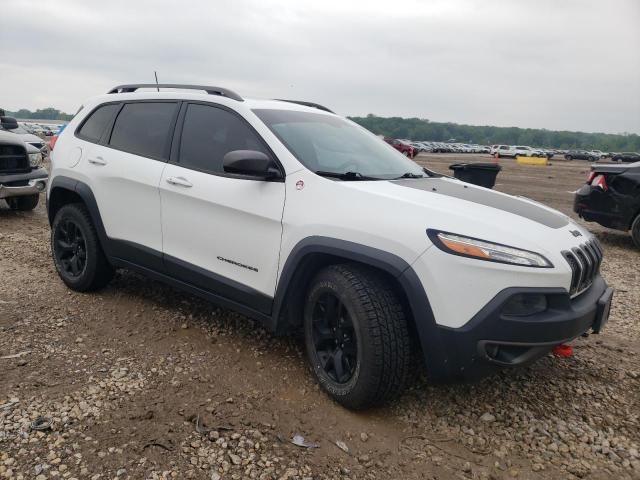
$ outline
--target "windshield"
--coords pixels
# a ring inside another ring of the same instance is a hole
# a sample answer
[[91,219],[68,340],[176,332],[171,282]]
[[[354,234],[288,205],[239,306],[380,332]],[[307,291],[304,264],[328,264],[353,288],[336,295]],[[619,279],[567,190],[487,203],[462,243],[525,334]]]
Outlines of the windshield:
[[427,176],[422,168],[390,146],[380,138],[354,123],[339,117],[325,114],[285,110],[257,109],[253,111],[305,167],[314,172],[321,174],[331,174],[345,180],[370,179],[374,180],[391,179],[405,176],[409,178]]

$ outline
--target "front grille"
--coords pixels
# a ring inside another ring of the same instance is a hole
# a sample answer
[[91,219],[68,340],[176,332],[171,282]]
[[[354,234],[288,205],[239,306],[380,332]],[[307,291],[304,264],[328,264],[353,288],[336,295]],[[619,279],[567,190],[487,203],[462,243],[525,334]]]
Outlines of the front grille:
[[4,173],[29,171],[30,169],[29,159],[26,153],[25,148],[18,145],[0,145],[0,172]]
[[586,243],[570,250],[564,251],[562,253],[571,268],[572,274],[570,290],[570,296],[575,297],[587,289],[592,283],[599,271],[603,256],[602,250],[597,240],[593,239]]

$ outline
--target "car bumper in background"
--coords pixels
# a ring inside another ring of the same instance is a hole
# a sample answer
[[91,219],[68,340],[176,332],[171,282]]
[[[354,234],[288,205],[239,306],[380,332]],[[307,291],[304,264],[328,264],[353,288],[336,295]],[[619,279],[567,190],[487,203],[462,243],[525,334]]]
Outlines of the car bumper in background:
[[27,173],[19,174],[0,174],[0,199],[5,198],[37,194],[45,191],[48,178],[48,172],[43,168],[38,168]]
[[595,222],[605,227],[625,231],[629,230],[631,219],[630,220],[631,213],[624,207],[625,199],[620,199],[620,201],[610,192],[604,192],[598,187],[593,187],[589,185],[584,185],[575,193],[573,210],[583,219],[590,222]]

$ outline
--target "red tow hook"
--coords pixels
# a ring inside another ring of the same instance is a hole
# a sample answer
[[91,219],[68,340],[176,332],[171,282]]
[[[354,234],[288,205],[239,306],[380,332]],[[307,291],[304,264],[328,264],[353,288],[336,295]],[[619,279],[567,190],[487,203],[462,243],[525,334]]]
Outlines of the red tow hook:
[[553,355],[560,358],[568,358],[572,357],[573,353],[573,348],[569,345],[564,344],[560,344],[553,347]]

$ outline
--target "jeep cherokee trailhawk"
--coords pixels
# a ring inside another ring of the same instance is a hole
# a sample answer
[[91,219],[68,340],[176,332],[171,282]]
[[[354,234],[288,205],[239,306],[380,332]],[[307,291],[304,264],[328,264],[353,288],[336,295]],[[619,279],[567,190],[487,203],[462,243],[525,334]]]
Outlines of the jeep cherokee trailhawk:
[[116,268],[133,269],[257,319],[272,332],[303,331],[309,362],[319,383],[337,402],[354,409],[382,403],[401,393],[414,376],[416,360],[422,358],[431,381],[475,379],[498,368],[527,364],[548,353],[554,346],[592,330],[598,332],[607,321],[612,293],[598,273],[603,253],[596,239],[566,216],[530,200],[496,192],[426,171],[368,131],[315,103],[281,100],[249,100],[225,88],[177,85],[139,85],[123,85],[88,101],[60,136],[53,154],[48,200],[53,257],[58,274],[70,288],[83,292],[106,286]]

